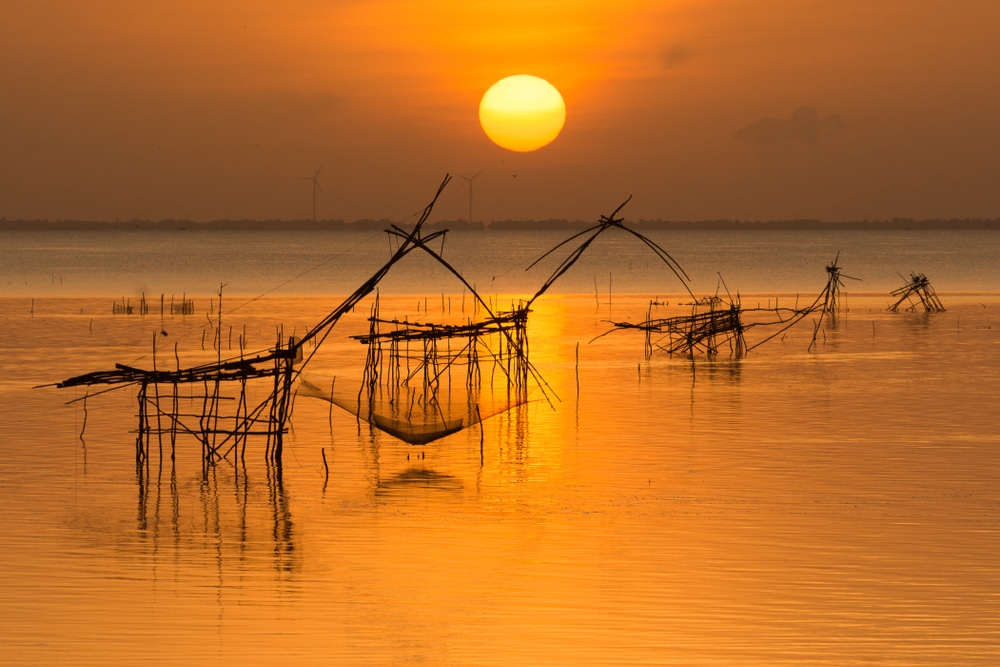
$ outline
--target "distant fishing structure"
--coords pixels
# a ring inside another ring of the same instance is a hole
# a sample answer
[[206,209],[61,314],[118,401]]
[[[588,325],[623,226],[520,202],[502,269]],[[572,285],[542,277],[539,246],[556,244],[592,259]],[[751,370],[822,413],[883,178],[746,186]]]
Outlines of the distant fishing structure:
[[[143,317],[150,313],[150,303],[146,298],[145,293],[142,292],[138,306],[132,306],[131,300],[123,296],[120,301],[112,302],[112,313],[116,315],[127,315],[138,314]],[[168,312],[172,315],[180,314],[185,315],[193,314],[195,309],[193,300],[189,300],[185,293],[180,302],[176,302],[172,294],[168,310],[165,300],[165,295],[161,293],[160,306],[160,316]]]
[[738,300],[726,301],[718,297],[708,297],[694,300],[689,304],[692,309],[689,315],[655,318],[651,314],[658,302],[651,302],[645,320],[637,323],[623,322],[612,322],[612,329],[597,338],[606,336],[615,331],[634,329],[644,332],[644,358],[649,361],[657,350],[671,355],[678,354],[691,355],[702,353],[709,357],[715,357],[722,346],[728,344],[734,357],[741,358],[746,352],[747,348],[743,333],[746,327],[741,318],[741,308]]
[[828,277],[827,284],[810,308],[808,312],[820,312],[815,324],[813,334],[809,349],[812,350],[816,342],[818,334],[821,329],[824,319],[836,320],[841,311],[841,290],[844,286],[843,279],[860,280],[859,278],[843,275],[838,264],[839,252],[833,261],[825,267]]
[[[839,255],[826,267],[827,284],[814,301],[803,308],[780,308],[776,298],[774,307],[743,309],[739,294],[734,297],[727,292],[725,299],[718,292],[713,296],[696,298],[688,304],[691,308],[690,314],[667,317],[653,317],[653,309],[665,305],[657,301],[651,301],[644,321],[636,323],[624,322],[612,322],[613,328],[598,338],[619,330],[635,329],[644,332],[644,356],[648,361],[655,352],[691,356],[701,353],[710,358],[717,356],[723,347],[728,346],[732,358],[741,358],[750,351],[783,333],[809,315],[819,312],[809,349],[813,348],[825,318],[834,319],[840,311],[840,290],[844,286],[843,279],[860,280],[842,274],[838,263]],[[745,331],[758,326],[779,326],[778,330],[753,345],[747,345]],[[772,315],[778,319],[762,321],[758,318],[765,314]],[[747,323],[744,318],[747,313],[758,319]],[[725,285],[720,276],[720,285]]]
[[[651,317],[652,301],[645,321],[640,323],[616,322],[612,331],[626,329],[639,329],[645,332],[645,353],[648,360],[655,347],[671,353],[692,353],[699,349],[712,356],[716,355],[721,339],[730,342],[734,347],[733,353],[739,358],[746,351],[738,301],[731,300],[727,308],[718,308],[723,302],[717,297],[698,299],[689,286],[690,277],[671,255],[658,244],[640,233],[624,226],[624,218],[615,217],[630,200],[631,195],[610,215],[601,217],[597,224],[565,240],[544,254],[531,265],[529,269],[559,248],[575,239],[583,239],[558,267],[530,301],[537,299],[561,276],[566,273],[600,235],[612,228],[617,228],[633,236],[652,250],[677,278],[690,296],[695,309],[691,316],[655,319]],[[654,336],[660,337],[654,342]]]
[[937,295],[928,278],[922,273],[911,272],[909,280],[901,287],[891,292],[890,294],[899,298],[887,308],[891,311],[898,312],[899,307],[905,302],[909,304],[905,310],[912,312],[916,310],[917,306],[921,306],[925,312],[945,312],[945,308]]

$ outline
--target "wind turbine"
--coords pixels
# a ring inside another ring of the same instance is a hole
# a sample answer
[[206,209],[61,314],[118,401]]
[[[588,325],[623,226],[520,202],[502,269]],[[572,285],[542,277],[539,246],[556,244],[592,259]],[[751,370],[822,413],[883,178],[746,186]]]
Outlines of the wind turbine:
[[454,174],[458,177],[468,182],[469,188],[469,207],[468,222],[472,224],[472,209],[473,187],[473,181],[486,170],[483,169],[470,177],[463,176],[459,174]]
[[317,191],[322,191],[318,180],[318,176],[325,163],[322,163],[312,177],[300,177],[300,180],[308,180],[312,181],[313,187],[313,220],[317,221],[317,211],[316,207],[317,203]]

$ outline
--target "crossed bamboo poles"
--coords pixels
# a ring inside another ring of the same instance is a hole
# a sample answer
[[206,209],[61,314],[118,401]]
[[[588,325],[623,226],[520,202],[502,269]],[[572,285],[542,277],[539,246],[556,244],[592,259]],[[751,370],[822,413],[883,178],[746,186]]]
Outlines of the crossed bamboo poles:
[[[486,314],[485,323],[498,323],[512,317],[520,324],[487,329],[504,337],[516,363],[516,378],[508,377],[520,395],[528,378],[533,379],[549,403],[558,398],[529,360],[522,329],[531,305],[568,271],[601,234],[614,227],[629,233],[650,248],[678,279],[696,304],[700,303],[689,286],[690,277],[664,248],[639,232],[625,227],[619,213],[632,197],[627,198],[609,215],[600,216],[598,223],[566,239],[533,261],[528,270],[574,240],[583,239],[562,261],[534,295],[512,313],[498,313],[454,267],[429,245],[445,236],[447,229],[424,234],[422,229],[452,176],[446,175],[410,232],[394,224],[386,232],[399,243],[389,259],[347,298],[299,339],[280,336],[274,348],[248,357],[221,359],[212,363],[171,371],[156,369],[148,370],[117,364],[115,370],[90,373],[56,383],[57,387],[112,385],[104,392],[130,385],[140,385],[140,423],[136,459],[148,457],[149,434],[170,432],[172,445],[178,429],[201,437],[209,460],[224,457],[249,435],[266,435],[268,457],[280,461],[282,439],[293,405],[292,385],[299,378],[342,317],[376,289],[379,283],[398,262],[415,250],[425,251],[467,288]],[[729,309],[716,310],[714,300],[710,312],[655,322],[649,317],[641,324],[616,323],[615,327],[646,329],[648,355],[650,333],[666,331],[681,335],[684,341],[668,350],[692,352],[702,344],[710,354],[717,350],[716,336],[737,336],[737,357],[754,348],[743,343],[739,302],[730,298]],[[791,318],[780,321],[785,327],[756,345],[766,342],[809,314],[820,310],[821,316],[814,331],[813,344],[824,316],[833,316],[837,309],[842,278],[836,259],[826,268],[830,278],[824,291],[809,307],[794,310]],[[207,390],[198,428],[185,426],[177,413],[177,384],[204,383]],[[236,423],[232,428],[219,427],[220,384],[231,381],[240,382]],[[943,309],[925,278],[914,274],[912,284],[893,293],[902,295],[896,305],[917,293],[927,309]],[[271,394],[252,409],[246,405],[247,380],[272,377],[274,384]],[[160,405],[159,385],[173,385],[173,408],[165,411]],[[441,337],[467,335],[477,327],[470,323],[469,327],[450,330],[442,327]],[[151,405],[158,425],[154,428],[146,409]],[[165,429],[159,423],[164,416],[171,425]],[[155,393],[151,400],[146,391],[151,384]],[[222,444],[216,441],[218,434],[223,436]],[[221,448],[229,441],[229,450]]]

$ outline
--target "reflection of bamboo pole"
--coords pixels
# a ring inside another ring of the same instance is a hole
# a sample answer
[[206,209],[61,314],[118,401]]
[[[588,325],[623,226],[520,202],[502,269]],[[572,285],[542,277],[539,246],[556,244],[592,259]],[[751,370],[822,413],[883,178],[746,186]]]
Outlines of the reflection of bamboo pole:
[[89,395],[89,389],[85,394],[82,401],[83,419],[79,436],[78,436],[82,443],[84,441],[84,435],[87,422],[88,415],[87,402],[87,398]]
[[[159,457],[161,464],[163,459],[162,444],[162,426],[160,405],[159,386],[158,382],[153,382],[154,394],[154,401],[156,408],[157,431],[159,447]],[[156,373],[157,367],[156,362],[157,340],[157,335],[154,331],[152,338],[152,362],[154,376]]]
[[136,443],[136,464],[140,465],[144,457],[144,451],[143,440],[147,428],[146,419],[146,398],[147,384],[145,381],[140,384],[140,388],[138,394],[138,409],[139,407],[138,418],[139,422],[138,427]]
[[576,343],[575,358],[575,369],[576,387],[576,391],[577,401],[579,401],[580,393],[579,363],[579,342]]
[[484,461],[484,427],[482,418],[480,410],[478,403],[476,405],[476,411],[477,419],[480,429],[480,464],[482,468]]

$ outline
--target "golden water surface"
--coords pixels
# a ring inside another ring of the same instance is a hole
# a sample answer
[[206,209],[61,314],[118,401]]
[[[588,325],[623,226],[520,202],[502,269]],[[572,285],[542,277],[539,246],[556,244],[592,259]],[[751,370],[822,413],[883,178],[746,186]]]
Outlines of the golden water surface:
[[[122,363],[148,367],[153,332],[166,331],[184,360],[201,355],[208,296],[192,317],[112,315],[110,301],[83,298],[0,298],[0,644],[4,665],[273,665],[1000,665],[1000,432],[995,410],[1000,398],[1000,296],[943,293],[947,313],[887,313],[883,295],[850,295],[846,312],[823,328],[811,352],[812,322],[804,322],[737,361],[724,349],[716,360],[643,356],[642,336],[621,331],[591,342],[614,321],[642,319],[649,300],[616,296],[611,306],[592,296],[553,296],[539,301],[530,318],[531,359],[556,397],[551,404],[542,398],[420,448],[375,431],[326,402],[298,397],[280,469],[266,465],[260,446],[248,448],[246,462],[202,466],[196,441],[180,440],[175,463],[153,451],[148,468],[137,470],[134,458],[136,395],[130,388],[65,406],[83,391],[32,387]],[[225,317],[222,339],[231,350],[244,333],[251,347],[267,348],[278,325],[301,334],[337,301],[304,297],[258,300]],[[364,358],[364,348],[345,336],[366,330],[360,313],[330,341],[329,373]],[[382,313],[437,315],[460,308],[457,296],[435,303],[382,299]]]

